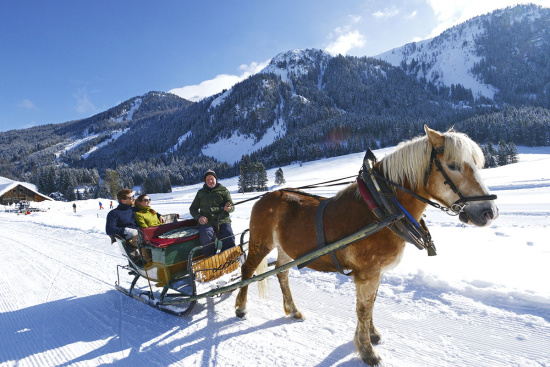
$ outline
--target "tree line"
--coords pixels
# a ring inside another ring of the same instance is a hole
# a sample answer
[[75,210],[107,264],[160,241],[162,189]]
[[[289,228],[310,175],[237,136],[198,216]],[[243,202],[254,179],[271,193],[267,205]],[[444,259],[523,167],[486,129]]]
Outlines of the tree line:
[[497,147],[495,147],[493,143],[489,141],[486,145],[481,148],[483,152],[485,160],[485,168],[491,168],[519,162],[517,146],[512,142],[507,143],[501,139]]

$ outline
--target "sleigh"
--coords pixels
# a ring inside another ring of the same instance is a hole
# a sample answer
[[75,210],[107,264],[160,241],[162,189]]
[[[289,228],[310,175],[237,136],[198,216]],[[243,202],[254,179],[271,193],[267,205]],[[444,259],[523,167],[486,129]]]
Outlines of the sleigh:
[[[199,234],[196,221],[192,219],[180,221],[173,215],[167,215],[163,225],[140,229],[138,236],[132,240],[126,240],[118,236],[111,236],[112,243],[117,243],[128,264],[117,266],[117,281],[114,287],[121,292],[148,305],[168,313],[180,316],[190,313],[199,298],[219,294],[211,291],[240,280],[240,265],[245,259],[244,233],[239,245],[209,257],[203,256],[203,249],[199,241]],[[121,282],[124,272],[133,277],[128,288],[124,287]],[[209,245],[221,249],[221,241],[217,240]],[[137,284],[140,279],[145,281],[145,288]]]

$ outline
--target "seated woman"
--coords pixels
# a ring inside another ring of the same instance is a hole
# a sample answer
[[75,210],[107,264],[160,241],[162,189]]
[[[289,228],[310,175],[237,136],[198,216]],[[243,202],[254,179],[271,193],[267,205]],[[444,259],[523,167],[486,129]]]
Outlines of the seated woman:
[[151,201],[148,195],[139,195],[135,203],[136,208],[135,217],[137,225],[141,228],[151,227],[161,225],[162,223],[157,212],[150,207],[150,203]]

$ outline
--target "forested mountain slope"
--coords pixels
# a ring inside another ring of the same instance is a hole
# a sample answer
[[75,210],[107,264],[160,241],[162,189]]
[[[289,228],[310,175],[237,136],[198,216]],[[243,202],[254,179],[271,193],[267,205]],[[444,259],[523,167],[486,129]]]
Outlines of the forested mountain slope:
[[249,155],[251,160],[261,160],[268,169],[295,161],[306,161],[395,144],[420,133],[424,124],[441,131],[454,126],[481,143],[505,140],[524,145],[550,145],[550,34],[550,10],[535,6],[516,6],[475,18],[448,30],[433,39],[406,45],[374,58],[366,57],[334,56],[317,49],[287,51],[276,55],[263,71],[218,94],[193,103],[168,93],[152,92],[131,99],[104,112],[86,119],[0,133],[0,176],[37,183],[70,180],[70,184],[48,185],[48,190],[55,186],[60,193],[73,186],[100,187],[98,177],[116,179],[124,186],[145,185],[151,190],[169,190],[169,186],[197,182],[206,169],[213,168],[222,176],[237,175],[241,155]]

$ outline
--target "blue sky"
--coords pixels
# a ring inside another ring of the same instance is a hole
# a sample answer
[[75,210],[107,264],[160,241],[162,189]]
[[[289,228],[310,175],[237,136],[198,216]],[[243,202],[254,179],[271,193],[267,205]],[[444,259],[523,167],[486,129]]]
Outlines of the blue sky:
[[352,56],[373,56],[407,43],[433,37],[453,25],[499,8],[530,2],[550,8],[550,0],[521,1],[497,0],[340,0],[217,1],[165,0],[161,1],[123,0],[68,1],[9,0],[0,2],[0,131],[25,128],[47,123],[59,123],[89,117],[131,98],[152,91],[171,91],[194,101],[222,90],[258,71],[276,54],[295,49],[316,48]]

